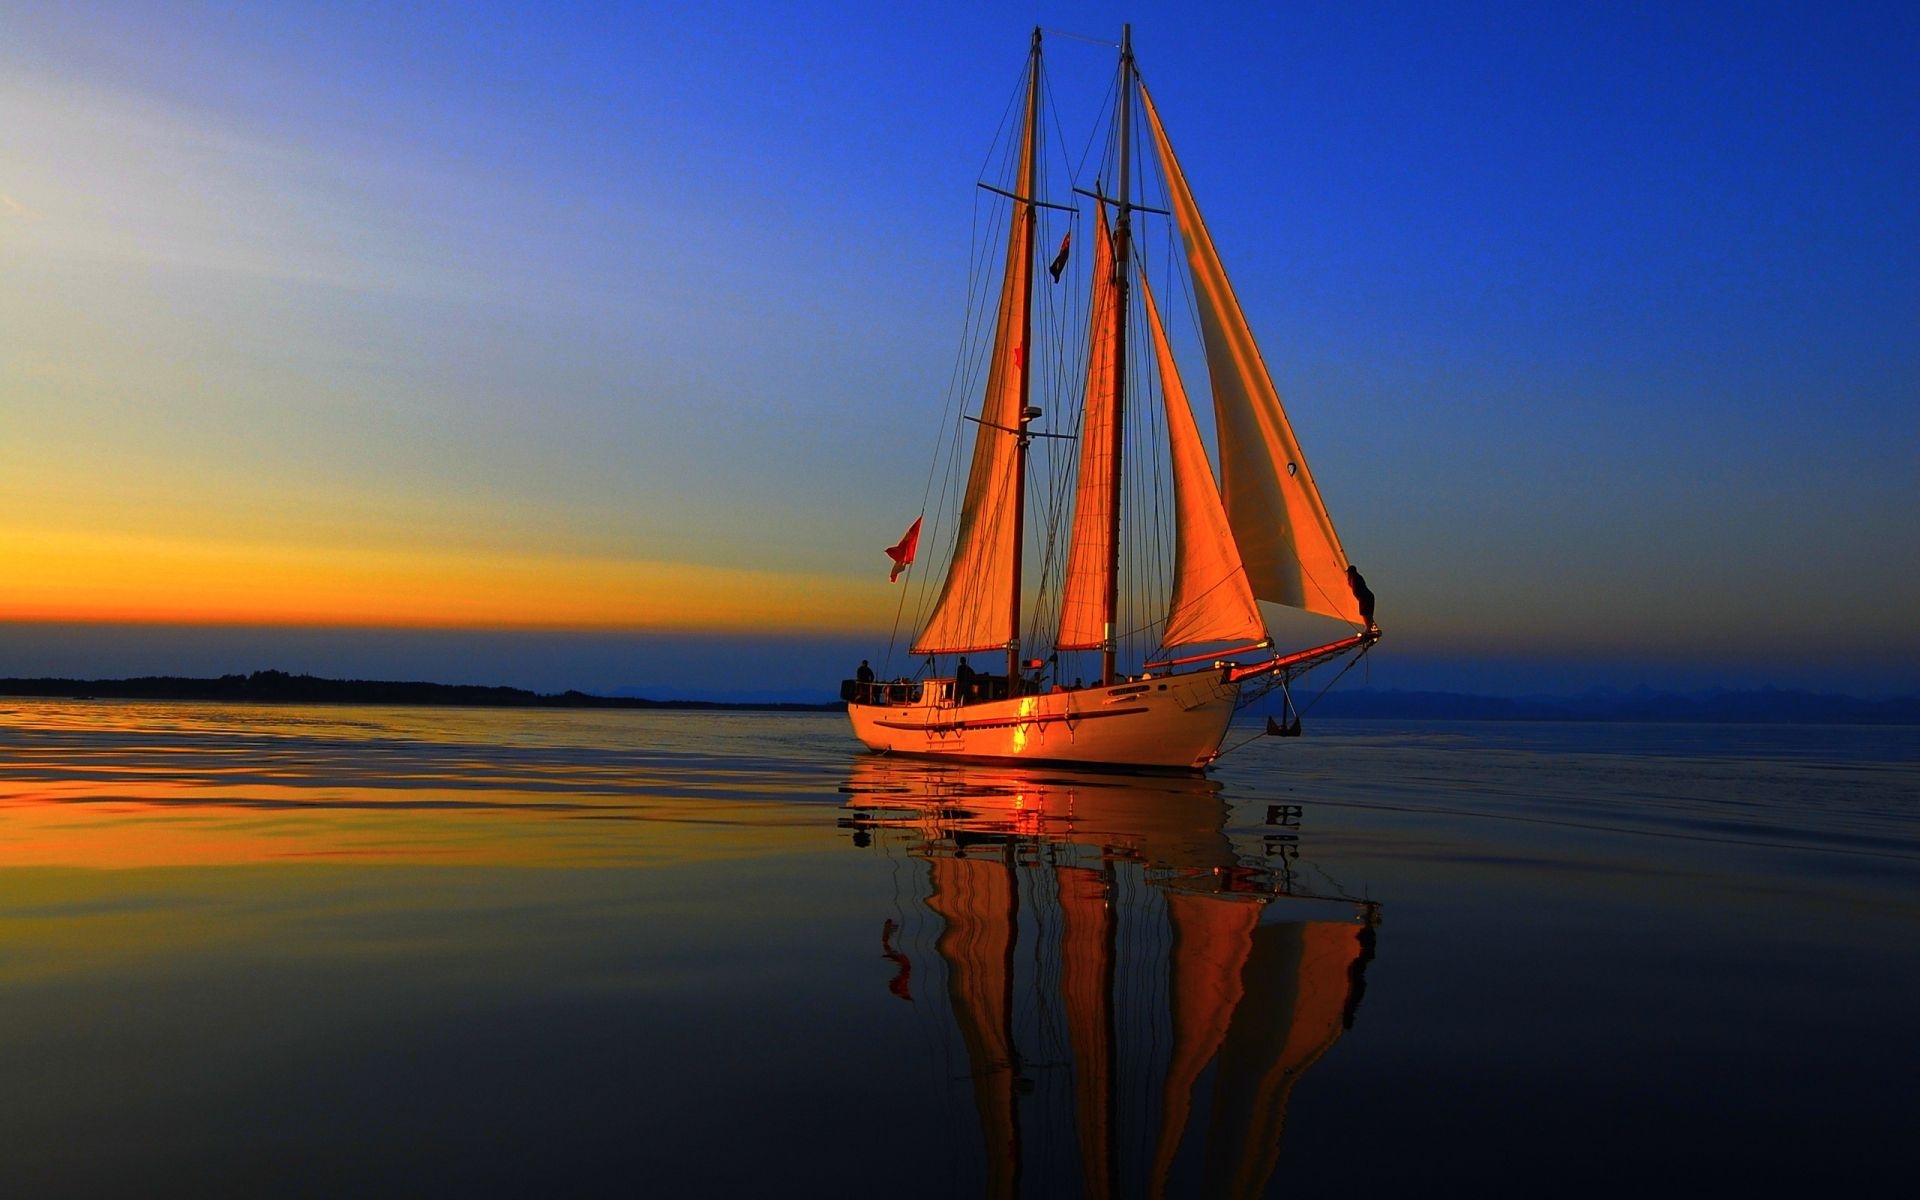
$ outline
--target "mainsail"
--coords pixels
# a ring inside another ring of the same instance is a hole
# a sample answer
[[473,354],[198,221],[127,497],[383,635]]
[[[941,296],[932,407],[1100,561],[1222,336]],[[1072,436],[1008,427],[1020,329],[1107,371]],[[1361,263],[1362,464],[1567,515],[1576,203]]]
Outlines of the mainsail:
[[[954,553],[935,611],[913,645],[914,654],[963,653],[1008,647],[1017,636],[1019,594],[1023,416],[1028,390],[1034,215],[1031,203],[1020,204],[1010,230],[992,354],[968,482],[962,504]],[[1038,93],[1037,38],[1034,65],[1028,77],[1027,116],[1021,139],[1018,178],[1027,197],[1035,190],[1034,117]]]
[[1143,82],[1140,94],[1162,166],[1173,212],[1182,234],[1195,289],[1218,426],[1224,506],[1255,597],[1363,625],[1357,602],[1344,576],[1348,563],[1268,372]]

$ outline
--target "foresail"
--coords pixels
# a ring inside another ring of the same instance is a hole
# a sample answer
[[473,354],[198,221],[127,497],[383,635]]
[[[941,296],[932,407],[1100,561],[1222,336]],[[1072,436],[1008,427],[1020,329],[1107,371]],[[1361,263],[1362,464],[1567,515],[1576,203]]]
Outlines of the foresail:
[[1144,84],[1140,91],[1193,277],[1213,395],[1221,452],[1221,493],[1253,593],[1258,598],[1360,623],[1358,604],[1345,578],[1348,562],[1267,371]]
[[1113,307],[1115,303],[1111,239],[1103,205],[1098,216],[1090,323],[1091,335],[1085,399],[1079,439],[1080,451],[1073,519],[1064,583],[1058,647],[1064,651],[1102,648],[1109,636],[1104,615],[1105,599],[1112,575],[1114,524],[1111,519],[1115,402]]
[[[1012,220],[987,386],[982,403],[970,472],[959,518],[955,549],[935,610],[912,647],[913,654],[960,653],[1006,648],[1016,637],[1019,506],[1019,433],[1026,370],[1027,306],[1032,266],[1028,215],[1017,210]],[[1023,132],[1018,179],[1031,183],[1033,158],[1033,131],[1030,125]]]
[[1175,506],[1175,549],[1172,593],[1163,644],[1173,646],[1228,640],[1250,642],[1262,640],[1268,635],[1250,586],[1156,304],[1144,278],[1139,282],[1160,371],[1168,431]]

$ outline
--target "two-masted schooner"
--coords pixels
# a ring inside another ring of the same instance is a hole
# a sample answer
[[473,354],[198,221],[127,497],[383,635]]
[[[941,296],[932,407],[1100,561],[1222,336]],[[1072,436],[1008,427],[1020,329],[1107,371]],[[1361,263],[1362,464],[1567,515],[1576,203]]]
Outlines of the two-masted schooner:
[[[1092,188],[1094,250],[1083,359],[1075,359],[1078,422],[1067,432],[1040,427],[1035,378],[1058,359],[1036,339],[1036,310],[1052,302],[1040,279],[1061,274],[1073,229],[1048,266],[1038,232],[1042,217],[1078,211],[1042,197],[1037,146],[1042,114],[1041,34],[1036,28],[1023,85],[1023,113],[1006,187],[982,184],[1008,212],[1006,245],[980,401],[947,571],[910,651],[927,664],[917,678],[848,680],[843,689],[855,735],[874,751],[1201,771],[1216,758],[1237,705],[1316,666],[1367,651],[1379,638],[1370,592],[1351,567],[1134,61],[1129,36],[1123,38],[1107,179]],[[1136,215],[1169,215],[1177,228],[1190,281],[1182,295],[1196,319],[1212,396],[1221,467],[1218,486],[1175,359],[1175,349],[1136,250]],[[1037,438],[1078,449],[1059,481],[1052,527],[1066,532],[1036,559],[1040,576],[1025,642],[1021,632],[1029,519],[1029,452]],[[1147,408],[1171,481],[1165,520],[1146,521],[1122,484],[1142,458],[1129,433]],[[1157,576],[1166,607],[1143,619],[1134,597],[1145,575],[1123,562],[1122,515],[1135,525],[1162,524],[1172,535]],[[1277,650],[1257,600],[1284,605],[1348,623],[1348,635],[1287,654]],[[1167,208],[1145,204],[1134,157],[1137,140],[1151,140]],[[1092,680],[1068,682],[1062,654],[1098,654]],[[964,655],[1004,655],[1004,671],[976,671]],[[890,553],[898,567],[911,559],[920,522]],[[938,656],[960,656],[949,674],[936,671]],[[1123,645],[1139,649],[1136,661],[1123,660]]]

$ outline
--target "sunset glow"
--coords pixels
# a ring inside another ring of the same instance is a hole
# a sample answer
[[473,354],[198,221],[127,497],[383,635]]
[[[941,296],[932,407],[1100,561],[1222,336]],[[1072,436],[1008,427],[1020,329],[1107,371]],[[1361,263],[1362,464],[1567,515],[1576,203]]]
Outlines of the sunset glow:
[[324,625],[391,627],[610,630],[626,628],[849,630],[868,627],[884,617],[874,600],[887,598],[870,584],[819,576],[689,564],[547,556],[365,549],[348,547],[234,543],[94,534],[44,535],[0,528],[0,558],[9,564],[7,616],[11,620]]

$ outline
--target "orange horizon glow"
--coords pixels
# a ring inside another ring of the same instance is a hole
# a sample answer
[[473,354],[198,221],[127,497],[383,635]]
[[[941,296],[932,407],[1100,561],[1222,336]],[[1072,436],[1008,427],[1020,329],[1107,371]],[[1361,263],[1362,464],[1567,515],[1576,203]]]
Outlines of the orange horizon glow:
[[856,631],[883,623],[892,592],[870,580],[679,562],[532,554],[298,546],[100,534],[42,534],[0,529],[0,560],[7,564],[7,582],[0,594],[0,621],[157,625],[605,631],[650,629]]

